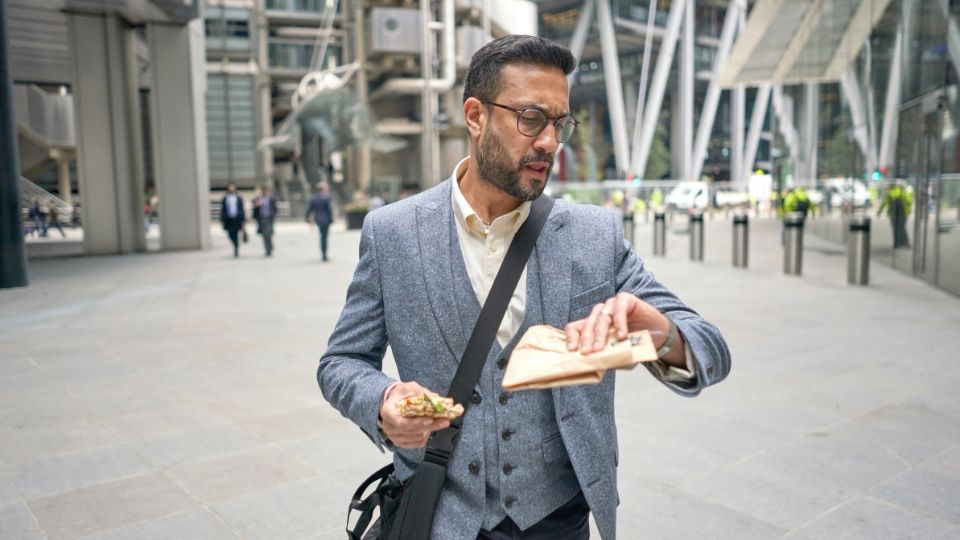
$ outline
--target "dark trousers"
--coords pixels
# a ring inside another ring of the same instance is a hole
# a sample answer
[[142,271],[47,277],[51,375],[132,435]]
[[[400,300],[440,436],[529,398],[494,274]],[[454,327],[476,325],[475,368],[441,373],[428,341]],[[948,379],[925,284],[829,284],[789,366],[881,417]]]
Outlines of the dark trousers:
[[496,527],[490,531],[481,530],[477,540],[586,540],[590,539],[589,520],[589,507],[581,491],[576,496],[545,518],[526,530],[520,530],[517,526],[509,517],[505,519]]
[[328,242],[329,222],[324,224],[317,224],[320,232],[320,248],[323,261],[328,259],[327,253],[328,251]]
[[233,246],[234,256],[237,257],[239,248],[239,229],[231,228],[227,230],[228,236]]

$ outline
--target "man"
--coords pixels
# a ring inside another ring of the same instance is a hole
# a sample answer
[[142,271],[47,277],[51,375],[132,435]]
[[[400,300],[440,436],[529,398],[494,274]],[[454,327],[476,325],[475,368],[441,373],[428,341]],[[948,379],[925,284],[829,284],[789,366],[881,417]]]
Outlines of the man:
[[[449,180],[430,190],[388,206],[368,216],[361,235],[360,259],[342,313],[319,365],[318,380],[325,398],[360,427],[378,447],[392,449],[399,478],[408,478],[422,459],[429,433],[448,426],[448,421],[399,417],[394,405],[402,398],[428,391],[445,394],[507,248],[545,186],[559,143],[567,141],[578,123],[569,116],[567,76],[576,64],[567,48],[535,36],[504,36],[484,46],[474,55],[465,81],[464,110],[472,154],[458,164]],[[500,384],[513,345],[530,325],[545,324],[566,329],[569,349],[589,353],[601,348],[611,326],[624,339],[628,330],[651,329],[661,357],[650,371],[681,395],[692,395],[727,376],[730,356],[719,331],[682,303],[648,273],[624,241],[619,218],[606,209],[556,201],[508,307],[464,417],[434,519],[432,538],[445,540],[502,539],[588,539],[588,514],[593,513],[602,539],[615,538],[617,501],[616,468],[618,457],[614,419],[614,372],[598,384],[508,393]],[[380,371],[385,348],[390,345],[402,381],[393,381]]]
[[898,182],[894,182],[887,190],[877,211],[878,218],[886,208],[891,223],[893,238],[893,247],[897,249],[910,247],[909,237],[906,227],[907,218],[912,210],[913,198],[912,193],[906,189]]
[[784,201],[784,213],[787,214],[795,212],[802,214],[804,221],[809,213],[814,210],[811,204],[808,194],[802,186],[797,186],[789,191]]
[[235,259],[239,256],[239,250],[240,234],[243,229],[245,218],[245,214],[243,200],[237,192],[237,185],[232,181],[228,183],[226,194],[221,202],[221,206],[220,219],[224,229],[227,233],[233,246],[233,253]]
[[254,204],[253,216],[257,223],[258,227],[258,232],[261,236],[263,241],[266,257],[271,257],[273,249],[273,237],[274,222],[277,210],[276,199],[271,193],[271,188],[266,184],[261,187],[261,195],[255,199]]
[[330,199],[328,192],[327,184],[323,182],[316,183],[315,191],[316,190],[309,203],[305,219],[309,223],[312,215],[320,233],[320,249],[323,262],[328,261],[328,237],[329,227],[332,221],[333,217]]

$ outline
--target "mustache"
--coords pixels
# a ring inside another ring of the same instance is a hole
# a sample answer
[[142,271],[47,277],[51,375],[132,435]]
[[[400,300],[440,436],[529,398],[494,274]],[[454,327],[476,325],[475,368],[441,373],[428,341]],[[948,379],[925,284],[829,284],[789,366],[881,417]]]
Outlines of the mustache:
[[525,156],[519,161],[518,169],[523,169],[527,164],[535,162],[544,162],[548,164],[547,171],[553,168],[554,159],[552,155],[548,153],[539,152],[534,154]]

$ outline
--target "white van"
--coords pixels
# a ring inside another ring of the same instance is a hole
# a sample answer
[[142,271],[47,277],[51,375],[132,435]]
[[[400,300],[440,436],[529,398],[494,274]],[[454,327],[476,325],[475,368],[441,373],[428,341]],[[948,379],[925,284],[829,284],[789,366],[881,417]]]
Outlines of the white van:
[[668,208],[684,210],[691,210],[696,209],[703,210],[708,208],[710,203],[710,197],[709,186],[706,182],[688,181],[682,181],[675,186],[666,197],[665,202]]

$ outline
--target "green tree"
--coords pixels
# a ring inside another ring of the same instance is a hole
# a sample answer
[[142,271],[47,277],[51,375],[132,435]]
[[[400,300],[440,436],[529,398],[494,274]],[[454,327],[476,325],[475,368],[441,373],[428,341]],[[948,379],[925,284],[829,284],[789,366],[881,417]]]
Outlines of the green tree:
[[666,144],[666,128],[662,122],[658,122],[652,142],[643,177],[645,179],[657,180],[663,178],[670,170],[672,160],[670,152]]

